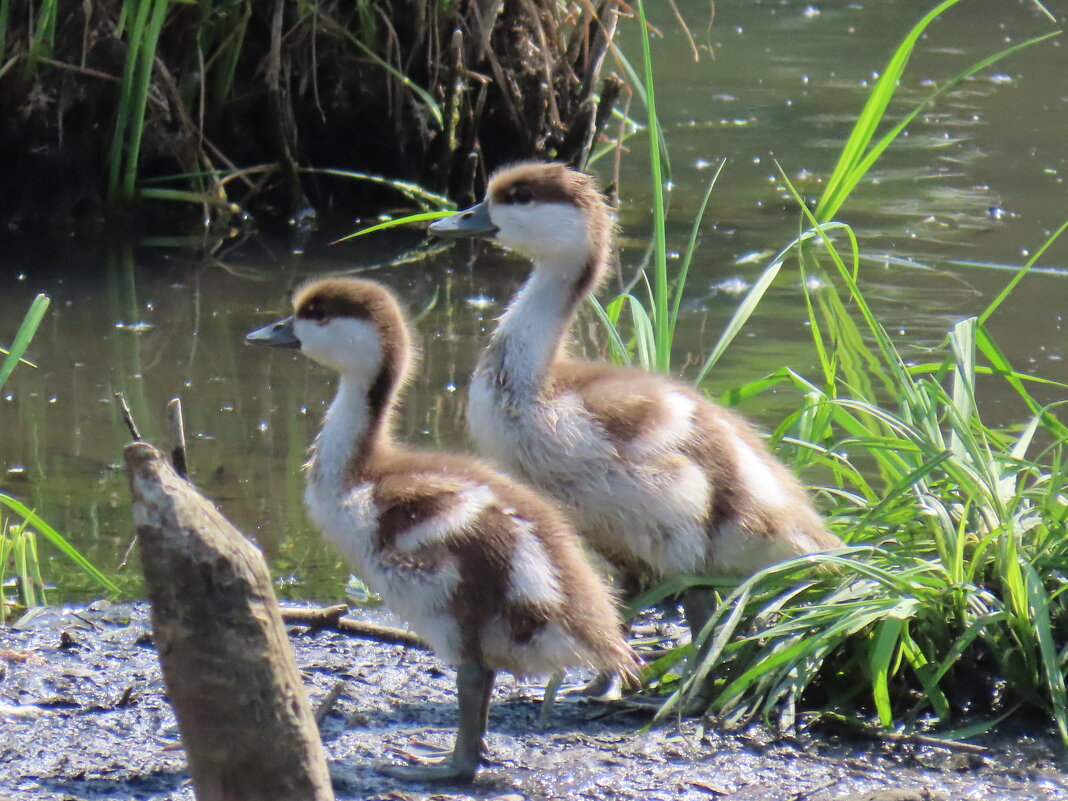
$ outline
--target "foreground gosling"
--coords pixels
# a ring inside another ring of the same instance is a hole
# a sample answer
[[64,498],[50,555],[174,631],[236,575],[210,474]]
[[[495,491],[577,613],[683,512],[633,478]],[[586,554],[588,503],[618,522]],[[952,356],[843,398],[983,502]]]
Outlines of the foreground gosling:
[[[498,171],[491,179],[484,202],[430,225],[437,235],[488,237],[534,261],[532,274],[507,309],[479,360],[471,381],[467,411],[468,429],[480,452],[496,460],[564,504],[587,542],[622,571],[630,583],[688,573],[748,574],[786,558],[840,546],[842,541],[828,531],[797,479],[773,457],[748,422],[668,377],[634,369],[568,359],[563,345],[579,304],[600,285],[608,264],[613,226],[608,206],[593,178],[556,163],[525,163]],[[713,612],[711,592],[694,589],[683,595],[683,606],[694,638]]]
[[293,296],[294,315],[247,335],[248,342],[294,348],[340,374],[339,388],[311,449],[304,500],[314,522],[391,609],[408,621],[442,659],[457,666],[459,722],[452,758],[437,766],[389,766],[385,772],[404,779],[451,780],[472,778],[478,767],[495,671],[503,669],[518,675],[540,674],[580,665],[635,674],[637,659],[619,634],[619,617],[609,592],[587,562],[575,533],[547,501],[479,461],[456,455],[410,449],[393,441],[391,419],[397,396],[406,379],[411,355],[408,323],[392,294],[377,283],[349,278],[330,278],[309,282]]

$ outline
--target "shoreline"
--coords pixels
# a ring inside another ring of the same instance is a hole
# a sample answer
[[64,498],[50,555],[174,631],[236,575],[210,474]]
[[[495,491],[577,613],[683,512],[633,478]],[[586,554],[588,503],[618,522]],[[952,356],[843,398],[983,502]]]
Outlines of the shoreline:
[[[972,798],[1050,801],[1068,796],[1068,758],[1051,735],[1020,739],[1005,733],[982,738],[986,754],[956,753],[935,747],[808,736],[781,739],[759,726],[738,733],[700,732],[696,720],[643,733],[644,716],[587,702],[559,700],[547,731],[537,728],[542,685],[501,676],[494,693],[487,742],[489,761],[471,787],[404,784],[374,771],[375,762],[400,760],[401,751],[422,752],[451,745],[456,713],[452,669],[420,650],[356,639],[327,630],[293,634],[290,638],[313,708],[334,695],[320,727],[338,800],[399,798],[543,800],[583,798],[769,801],[773,799],[913,801]],[[102,602],[83,607],[43,610],[21,627],[0,627],[0,714],[7,734],[0,749],[0,798],[13,801],[78,799],[193,799],[173,713],[167,703],[150,633],[147,604]]]

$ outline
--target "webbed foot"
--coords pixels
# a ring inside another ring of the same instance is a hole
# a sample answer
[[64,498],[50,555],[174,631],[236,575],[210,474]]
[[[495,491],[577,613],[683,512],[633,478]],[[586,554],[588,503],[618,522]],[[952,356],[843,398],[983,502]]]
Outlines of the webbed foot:
[[405,781],[438,782],[468,782],[475,776],[479,765],[494,675],[492,670],[475,661],[464,661],[457,670],[457,688],[459,707],[459,723],[454,747],[451,753],[445,752],[442,758],[426,760],[422,764],[404,765],[385,764],[378,766],[380,772]]
[[592,680],[582,687],[569,688],[564,691],[564,695],[591,698],[600,701],[619,701],[623,696],[622,683],[618,673],[611,671],[601,671]]
[[459,764],[452,759],[448,759],[436,764],[398,765],[381,765],[377,767],[380,772],[395,778],[407,781],[436,782],[466,782],[473,779],[477,770],[477,765],[471,765]]

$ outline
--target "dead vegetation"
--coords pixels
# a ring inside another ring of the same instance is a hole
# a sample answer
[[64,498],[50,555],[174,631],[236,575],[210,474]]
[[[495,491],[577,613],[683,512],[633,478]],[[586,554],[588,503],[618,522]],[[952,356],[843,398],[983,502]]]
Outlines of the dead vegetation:
[[301,0],[204,0],[193,5],[163,0],[111,0],[58,7],[57,0],[9,0],[0,14],[0,157],[8,167],[0,217],[8,226],[43,222],[81,227],[151,200],[181,202],[192,218],[228,219],[243,209],[292,217],[396,199],[388,184],[353,178],[352,172],[413,183],[463,202],[480,193],[488,169],[512,159],[541,156],[581,163],[618,90],[618,82],[601,83],[600,70],[617,25],[618,0],[374,0],[305,2]]

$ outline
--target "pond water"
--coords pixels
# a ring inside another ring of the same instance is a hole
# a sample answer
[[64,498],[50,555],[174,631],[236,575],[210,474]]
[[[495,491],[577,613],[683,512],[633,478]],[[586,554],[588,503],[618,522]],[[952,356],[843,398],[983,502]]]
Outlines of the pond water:
[[[463,447],[464,388],[483,336],[525,274],[525,263],[480,245],[424,243],[420,232],[391,232],[331,248],[327,233],[289,240],[254,237],[207,243],[155,240],[103,244],[7,238],[0,253],[0,340],[9,339],[35,292],[48,292],[54,305],[30,351],[39,369],[18,369],[0,396],[0,481],[4,490],[33,506],[109,573],[121,561],[132,534],[120,449],[129,438],[111,396],[124,391],[145,436],[165,444],[164,403],[177,394],[183,398],[194,479],[273,556],[285,596],[332,600],[346,571],[310,529],[301,505],[301,462],[331,393],[330,376],[298,355],[245,348],[243,334],[284,314],[289,290],[304,277],[343,270],[373,277],[394,288],[417,318],[422,361],[400,419],[400,433],[413,442]],[[718,160],[725,159],[692,273],[675,363],[685,372],[710,347],[740,299],[738,290],[754,280],[774,253],[798,232],[798,216],[777,175],[776,160],[805,194],[817,196],[874,76],[928,2],[825,3],[792,1],[719,3],[710,28],[706,0],[679,2],[701,54],[698,62],[667,4],[652,4],[659,94],[673,171],[669,241],[682,250],[695,208]],[[942,99],[892,147],[839,215],[855,227],[863,249],[862,281],[881,319],[907,349],[937,344],[954,321],[982,310],[1022,263],[1068,215],[1068,48],[1055,39],[1012,56]],[[975,1],[957,8],[931,27],[906,73],[895,110],[903,113],[938,84],[986,55],[1055,27],[1031,2]],[[1016,367],[1068,382],[1063,314],[1068,307],[1068,238],[1053,247],[992,320],[993,331]],[[706,384],[715,393],[788,364],[811,375],[814,363],[797,272],[788,268]],[[645,139],[635,136],[621,165],[621,283],[641,267],[649,234]],[[98,594],[59,559],[51,559],[46,576],[65,585],[50,601]],[[983,384],[985,408],[994,420],[1011,424],[1025,415],[992,380]],[[765,396],[745,409],[759,421],[772,426],[787,404]],[[636,64],[640,58],[632,24],[621,46]],[[610,157],[593,166],[608,183],[615,179]],[[594,322],[584,321],[586,347],[599,340]],[[125,568],[118,579],[136,589],[136,569]],[[1055,389],[1035,392],[1045,402],[1061,399]]]

